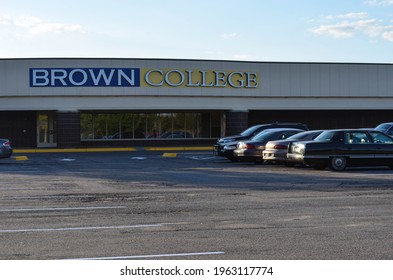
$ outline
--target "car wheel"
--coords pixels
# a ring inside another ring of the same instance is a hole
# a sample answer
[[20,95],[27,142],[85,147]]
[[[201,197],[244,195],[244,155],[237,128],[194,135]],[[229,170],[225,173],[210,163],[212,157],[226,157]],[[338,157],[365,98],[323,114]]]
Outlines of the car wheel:
[[338,156],[336,157],[332,157],[330,160],[330,166],[332,170],[337,171],[342,171],[346,169],[347,165],[347,159],[344,157]]

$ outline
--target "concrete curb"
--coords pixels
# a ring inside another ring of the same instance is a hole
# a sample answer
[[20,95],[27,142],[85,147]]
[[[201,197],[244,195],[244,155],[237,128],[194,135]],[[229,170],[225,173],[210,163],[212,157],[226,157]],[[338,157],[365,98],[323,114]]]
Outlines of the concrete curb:
[[38,149],[14,149],[13,152],[15,154],[41,153],[73,153],[96,152],[124,152],[147,151],[157,151],[161,152],[176,151],[211,151],[214,149],[210,146],[198,147],[142,147],[138,148],[134,147],[114,148],[78,148],[64,149],[54,148],[44,149],[46,148],[41,149],[37,148]]

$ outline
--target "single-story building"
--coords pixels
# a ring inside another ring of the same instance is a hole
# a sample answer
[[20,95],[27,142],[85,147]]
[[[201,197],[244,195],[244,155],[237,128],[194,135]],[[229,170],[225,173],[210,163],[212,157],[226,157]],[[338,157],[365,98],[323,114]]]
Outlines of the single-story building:
[[393,64],[335,63],[249,62],[200,60],[162,59],[136,59],[44,58],[40,59],[0,59],[0,138],[10,138],[14,147],[60,147],[58,148],[138,145],[209,144],[221,136],[237,133],[254,124],[277,122],[303,122],[311,129],[322,129],[352,127],[374,127],[381,122],[393,121]]

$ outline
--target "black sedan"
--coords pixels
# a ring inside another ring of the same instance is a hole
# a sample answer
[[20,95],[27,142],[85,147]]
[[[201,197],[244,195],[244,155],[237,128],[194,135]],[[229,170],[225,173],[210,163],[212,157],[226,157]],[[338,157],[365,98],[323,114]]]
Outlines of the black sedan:
[[13,152],[10,141],[7,139],[0,139],[0,158],[10,158]]
[[312,167],[316,169],[325,169],[328,165],[332,170],[339,171],[345,170],[349,166],[388,166],[393,169],[393,138],[379,131],[366,129],[341,129],[339,130],[328,130],[319,135],[314,141],[298,142],[292,143],[288,148],[288,152],[287,156],[289,160],[295,163],[301,163]]
[[248,141],[240,142],[237,144],[236,148],[233,153],[235,157],[235,159],[245,161],[263,162],[263,152],[265,148],[266,143],[273,140],[280,140],[285,139],[296,134],[304,131],[304,130],[293,128],[275,128],[271,129],[268,129],[249,140]]

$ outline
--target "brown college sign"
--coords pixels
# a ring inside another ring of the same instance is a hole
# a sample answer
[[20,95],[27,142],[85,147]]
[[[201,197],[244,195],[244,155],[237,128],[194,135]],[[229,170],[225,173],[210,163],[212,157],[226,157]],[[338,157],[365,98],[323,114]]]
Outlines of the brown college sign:
[[236,89],[240,88],[251,89],[258,88],[259,84],[259,77],[256,72],[252,72],[212,70],[157,69],[126,68],[30,68],[30,87],[163,87],[218,88],[232,88]]

